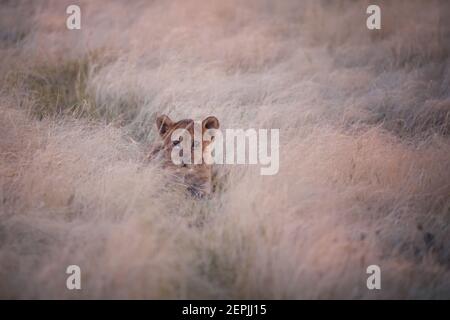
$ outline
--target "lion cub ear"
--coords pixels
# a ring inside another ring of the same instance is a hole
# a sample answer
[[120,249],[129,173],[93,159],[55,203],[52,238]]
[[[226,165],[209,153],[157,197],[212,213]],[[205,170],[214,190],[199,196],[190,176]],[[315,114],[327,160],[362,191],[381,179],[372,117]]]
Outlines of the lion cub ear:
[[164,136],[169,130],[173,125],[173,121],[166,115],[162,115],[156,118],[156,124],[159,132],[161,136]]
[[218,129],[219,127],[219,122],[217,118],[213,116],[208,116],[210,117],[205,118],[202,123],[203,131],[210,129]]

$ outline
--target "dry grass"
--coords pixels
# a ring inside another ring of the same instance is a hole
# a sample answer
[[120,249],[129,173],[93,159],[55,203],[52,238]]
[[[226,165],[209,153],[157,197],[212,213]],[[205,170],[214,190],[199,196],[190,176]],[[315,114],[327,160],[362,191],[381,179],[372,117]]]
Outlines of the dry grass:
[[[450,58],[449,54],[450,24],[444,15],[449,5],[442,1],[382,1],[383,30],[374,34],[365,28],[365,2],[339,1],[184,1],[135,1],[126,5],[109,1],[82,2],[82,31],[65,30],[65,1],[47,1],[32,5],[19,1],[0,3],[1,38],[0,145],[0,298],[338,298],[450,298]],[[217,116],[223,128],[280,128],[280,172],[274,176],[259,176],[259,167],[233,166],[218,168],[219,190],[211,200],[195,201],[156,164],[143,161],[149,143],[157,139],[153,120],[162,112],[174,118]],[[70,263],[81,266],[83,290],[75,292],[65,289],[65,269]],[[372,263],[382,267],[382,291],[367,291],[365,270]]]

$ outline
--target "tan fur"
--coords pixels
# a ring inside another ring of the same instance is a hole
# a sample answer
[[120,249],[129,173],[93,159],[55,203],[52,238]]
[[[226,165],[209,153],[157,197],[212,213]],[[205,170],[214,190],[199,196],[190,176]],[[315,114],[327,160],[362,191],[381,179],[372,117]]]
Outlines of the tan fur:
[[[194,164],[193,158],[194,152],[194,143],[192,143],[191,155],[192,159],[191,164],[175,165],[171,159],[171,154],[174,147],[174,143],[171,139],[172,133],[177,129],[185,129],[190,133],[192,142],[194,142],[194,121],[191,119],[184,119],[174,123],[167,115],[162,115],[157,118],[156,123],[162,142],[154,147],[149,156],[152,159],[158,158],[163,161],[163,166],[174,173],[177,178],[181,179],[193,196],[203,197],[212,193],[212,166],[204,163],[204,161],[200,164]],[[202,123],[202,136],[206,129],[219,129],[219,123],[216,117],[211,116],[204,119]],[[210,142],[208,141],[202,141],[202,153]]]

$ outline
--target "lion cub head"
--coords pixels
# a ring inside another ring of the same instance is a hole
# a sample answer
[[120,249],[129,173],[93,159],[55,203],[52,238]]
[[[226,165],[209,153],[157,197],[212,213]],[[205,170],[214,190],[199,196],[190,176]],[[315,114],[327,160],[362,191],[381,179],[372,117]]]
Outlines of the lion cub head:
[[[203,160],[203,151],[212,142],[203,140],[203,134],[207,129],[219,129],[219,122],[217,118],[213,116],[208,117],[203,120],[201,124],[201,136],[194,136],[195,122],[191,119],[184,119],[176,122],[171,120],[167,115],[162,115],[157,118],[156,123],[162,142],[160,149],[163,156],[165,167],[170,167],[176,174],[177,178],[181,179],[193,196],[202,197],[211,193],[212,189],[212,166],[207,164]],[[182,161],[176,164],[173,159],[173,153],[179,153],[182,155],[185,150],[190,151],[190,162],[187,154],[188,161]],[[201,154],[201,163],[195,161],[194,156],[196,152]],[[178,133],[183,131],[183,137],[173,133]]]

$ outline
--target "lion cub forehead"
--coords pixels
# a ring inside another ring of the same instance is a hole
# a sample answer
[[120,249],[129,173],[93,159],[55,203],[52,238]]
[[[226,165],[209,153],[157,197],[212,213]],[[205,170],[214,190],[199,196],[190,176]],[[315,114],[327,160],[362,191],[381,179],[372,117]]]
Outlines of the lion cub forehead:
[[182,129],[186,130],[192,135],[194,131],[194,121],[190,119],[184,119],[175,123],[172,127],[170,131],[173,132],[178,129]]

